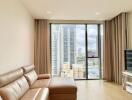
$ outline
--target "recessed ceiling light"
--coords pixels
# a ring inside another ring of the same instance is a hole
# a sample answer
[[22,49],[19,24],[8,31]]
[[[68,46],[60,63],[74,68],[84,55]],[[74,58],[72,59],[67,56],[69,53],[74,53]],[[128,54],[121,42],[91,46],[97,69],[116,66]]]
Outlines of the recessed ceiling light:
[[97,12],[94,14],[99,15],[100,15],[100,12]]
[[50,11],[45,12],[48,14],[52,14],[52,12]]

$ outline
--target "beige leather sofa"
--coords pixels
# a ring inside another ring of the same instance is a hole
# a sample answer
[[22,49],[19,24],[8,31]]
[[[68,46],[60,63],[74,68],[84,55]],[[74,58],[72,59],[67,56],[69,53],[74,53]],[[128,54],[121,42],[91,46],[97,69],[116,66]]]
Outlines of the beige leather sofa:
[[77,92],[77,88],[74,82],[74,80],[61,78],[50,78],[50,76],[49,74],[45,74],[37,75],[34,69],[34,65],[29,66],[23,67],[22,68],[2,75],[0,75],[0,96],[1,96],[0,100],[2,99],[3,100],[76,100],[77,96],[76,97]]
[[[48,100],[49,93],[49,89],[44,87],[43,88],[39,88],[31,89],[31,87],[29,83],[24,75],[23,69],[22,68],[2,75],[0,77],[0,96],[1,96],[3,100]],[[31,85],[33,82],[33,80],[34,82],[36,77],[37,79],[37,76],[32,78],[34,79],[34,80],[33,79]]]

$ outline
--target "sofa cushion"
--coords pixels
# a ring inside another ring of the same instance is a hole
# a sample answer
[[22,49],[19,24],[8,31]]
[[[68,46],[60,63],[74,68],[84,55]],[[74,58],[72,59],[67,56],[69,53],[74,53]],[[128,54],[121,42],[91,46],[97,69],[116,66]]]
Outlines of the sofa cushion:
[[49,92],[48,88],[37,88],[33,89],[31,89],[19,100],[48,100]]
[[0,75],[0,87],[4,86],[16,80],[22,76],[23,76],[23,70],[21,69],[17,69],[17,70],[6,73],[2,75]]
[[33,86],[31,85],[36,81],[38,77],[35,71],[36,70],[33,70],[23,76],[27,77],[26,78],[29,84],[29,86]]
[[30,65],[28,66],[22,67],[24,72],[24,74],[25,74],[33,70],[34,70],[35,66],[34,65]]
[[38,80],[34,82],[34,84],[29,88],[39,88],[48,87],[50,82],[50,79],[41,79],[43,80]]
[[0,94],[3,100],[16,100],[20,99],[20,96],[21,98],[24,94],[29,88],[28,82],[27,81],[23,75],[22,77],[11,83],[1,88],[0,89]]
[[41,89],[42,88],[37,88],[33,89],[29,89],[25,94],[20,100],[24,100],[28,99],[31,100],[35,100],[35,99],[39,93]]
[[67,78],[63,78],[57,77],[59,78],[52,78],[50,84],[49,83],[49,88],[50,94],[60,94],[58,93],[63,94],[76,94],[77,92],[77,88],[73,79]]

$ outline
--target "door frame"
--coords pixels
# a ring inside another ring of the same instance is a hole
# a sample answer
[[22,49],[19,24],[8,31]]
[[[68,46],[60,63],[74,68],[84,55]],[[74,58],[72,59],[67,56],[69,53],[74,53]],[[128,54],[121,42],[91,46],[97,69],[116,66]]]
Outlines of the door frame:
[[[85,47],[86,51],[85,49],[86,54],[85,52],[86,56],[85,54],[86,63],[86,67],[85,65],[86,71],[86,78],[84,79],[74,79],[77,80],[98,80],[102,79],[102,69],[101,65],[102,67],[101,63],[101,59],[102,61],[101,56],[101,31],[100,26],[101,28],[102,23],[49,23],[49,27],[50,37],[50,55],[52,59],[52,49],[51,51],[52,45],[52,44],[51,40],[52,42],[51,38],[52,40],[51,36],[52,38],[51,34],[52,36],[51,32],[51,28],[52,24],[68,24],[81,25],[85,25]],[[88,53],[88,49],[87,51],[88,47],[88,43],[87,45],[88,41],[87,35],[88,35],[87,29],[87,25],[97,25],[97,29],[98,39],[98,57],[87,57]],[[99,64],[100,62],[99,66],[100,70],[99,68],[100,71],[99,76],[100,74],[99,78],[95,79],[89,79],[88,76],[88,58],[99,58]],[[51,65],[52,67],[52,62]]]

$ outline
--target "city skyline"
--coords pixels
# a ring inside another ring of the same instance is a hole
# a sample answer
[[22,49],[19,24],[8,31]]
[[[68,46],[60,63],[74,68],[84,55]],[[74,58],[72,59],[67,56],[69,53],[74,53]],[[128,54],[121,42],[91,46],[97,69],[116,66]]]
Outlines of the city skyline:
[[[58,75],[62,74],[61,73],[61,71],[65,65],[66,64],[68,64],[69,68],[73,68],[73,72],[77,74],[78,73],[79,75],[80,71],[82,74],[80,78],[82,78],[86,77],[86,73],[84,69],[85,69],[86,65],[86,55],[85,32],[86,32],[85,27],[86,29],[85,25],[79,24],[76,25],[72,24],[52,24],[51,30],[52,34],[52,73]],[[94,25],[87,25],[88,39],[88,56],[95,57],[93,56],[98,56],[98,37],[97,28],[98,28],[96,24]],[[89,66],[90,73],[89,74],[89,75],[94,76],[94,74],[96,74],[95,77],[99,77],[99,70],[97,69],[90,69],[93,66],[96,66],[94,65],[95,63],[98,68],[99,62],[95,59],[87,61],[90,64],[94,64],[91,67]],[[81,67],[78,69],[77,65]],[[79,72],[74,72],[77,71],[77,68]],[[97,72],[94,72],[95,71]]]

